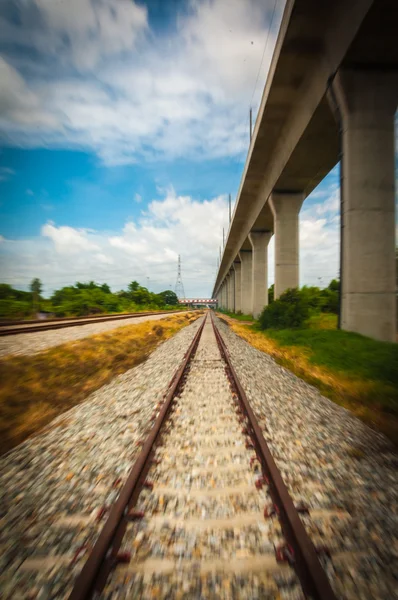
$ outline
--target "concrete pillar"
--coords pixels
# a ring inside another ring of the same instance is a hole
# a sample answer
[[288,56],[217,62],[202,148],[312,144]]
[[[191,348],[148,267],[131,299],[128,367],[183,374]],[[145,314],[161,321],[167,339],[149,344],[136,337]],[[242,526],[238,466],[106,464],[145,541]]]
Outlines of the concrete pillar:
[[225,300],[226,293],[225,295],[226,286],[225,279],[221,287],[222,292],[221,293],[221,307],[224,311],[226,307],[226,298]]
[[333,86],[341,120],[343,157],[342,164],[342,197],[343,201],[342,222],[342,304],[341,327],[382,341],[396,341],[395,220],[395,175],[394,120],[398,97],[398,78],[395,72],[365,70],[342,70],[336,76]]
[[235,275],[235,311],[236,313],[242,310],[241,307],[241,264],[240,262],[236,262],[232,264],[234,269]]
[[263,309],[268,303],[268,245],[272,235],[271,231],[257,231],[249,233],[249,239],[252,246],[252,313],[254,318],[258,318]]
[[273,192],[269,200],[274,219],[275,243],[275,299],[279,297],[286,289],[298,287],[299,283],[299,212],[304,199],[304,193],[285,193]]
[[229,277],[228,300],[229,311],[234,312],[235,312],[235,273],[233,269],[231,269],[229,273]]
[[239,255],[241,262],[241,309],[243,314],[251,314],[252,308],[252,250],[240,250]]
[[230,311],[229,306],[229,274],[227,274],[225,280],[226,284],[225,289],[225,306],[226,310]]

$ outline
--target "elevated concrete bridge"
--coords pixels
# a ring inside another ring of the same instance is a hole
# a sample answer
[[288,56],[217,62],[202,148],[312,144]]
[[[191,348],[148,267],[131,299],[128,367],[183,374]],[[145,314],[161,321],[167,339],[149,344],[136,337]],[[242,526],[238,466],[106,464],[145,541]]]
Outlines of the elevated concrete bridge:
[[222,307],[257,316],[267,302],[267,247],[271,236],[275,233],[275,297],[299,283],[299,247],[298,216],[303,201],[340,159],[342,171],[342,260],[341,264],[342,296],[341,327],[378,339],[394,341],[396,325],[395,240],[395,196],[394,119],[398,96],[398,6],[395,0],[287,0],[279,34],[264,91],[213,293]]

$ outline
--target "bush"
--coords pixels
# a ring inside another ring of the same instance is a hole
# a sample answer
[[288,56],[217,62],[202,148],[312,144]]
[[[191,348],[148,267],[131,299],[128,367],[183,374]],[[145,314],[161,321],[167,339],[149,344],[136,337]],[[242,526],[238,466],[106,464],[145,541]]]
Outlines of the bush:
[[325,312],[332,313],[337,315],[339,312],[339,291],[333,290],[329,288],[321,291],[324,301],[322,308],[322,311]]
[[33,313],[32,302],[19,301],[14,299],[0,299],[0,318],[11,319],[22,319],[28,317],[32,317]]
[[322,311],[325,303],[325,298],[322,291],[317,287],[313,286],[303,286],[300,290],[301,297],[305,300],[309,307],[311,311],[318,312]]
[[259,318],[260,329],[266,329],[270,328],[281,329],[297,328],[302,327],[309,316],[310,311],[308,301],[306,294],[302,294],[297,288],[286,290],[280,297],[264,308]]

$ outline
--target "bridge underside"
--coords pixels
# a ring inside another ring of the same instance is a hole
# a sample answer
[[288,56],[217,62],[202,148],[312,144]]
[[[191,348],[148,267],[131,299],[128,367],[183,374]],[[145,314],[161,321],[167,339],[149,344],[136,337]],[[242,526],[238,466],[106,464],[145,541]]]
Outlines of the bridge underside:
[[395,209],[394,116],[398,95],[398,47],[396,43],[397,13],[396,0],[363,0],[324,2],[316,0],[288,0],[250,147],[232,220],[213,293],[228,308],[238,307],[256,315],[267,299],[262,280],[267,278],[266,248],[271,235],[275,233],[275,293],[277,298],[286,288],[298,286],[298,216],[303,201],[341,158],[343,175],[342,282],[342,327],[380,339],[395,340]]

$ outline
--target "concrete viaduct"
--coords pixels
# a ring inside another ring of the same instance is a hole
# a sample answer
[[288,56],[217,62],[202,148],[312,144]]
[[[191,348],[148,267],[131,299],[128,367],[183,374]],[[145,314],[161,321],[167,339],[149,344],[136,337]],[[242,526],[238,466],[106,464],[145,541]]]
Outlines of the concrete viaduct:
[[299,212],[304,200],[332,168],[341,160],[342,228],[341,251],[341,274],[342,296],[341,327],[380,340],[395,341],[396,327],[395,232],[395,171],[394,122],[398,96],[397,0],[287,0],[281,26],[257,118],[230,226],[213,292],[221,307],[257,316],[267,302],[267,247],[271,236],[275,234],[275,298],[285,290],[299,285]]

